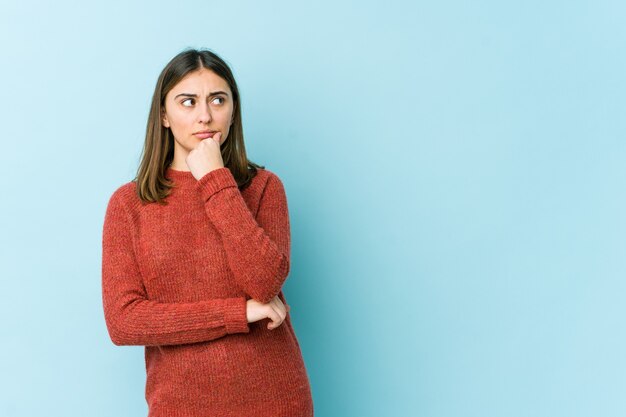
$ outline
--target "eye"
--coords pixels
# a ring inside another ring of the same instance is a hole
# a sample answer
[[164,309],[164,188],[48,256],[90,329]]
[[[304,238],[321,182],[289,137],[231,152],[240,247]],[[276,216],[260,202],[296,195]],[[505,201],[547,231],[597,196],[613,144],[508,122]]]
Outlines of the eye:
[[188,107],[190,106],[186,106],[184,103],[191,100],[192,101],[196,100],[192,98],[189,98],[184,100],[180,103],[184,105],[182,106]]
[[218,99],[223,101],[218,104],[223,104],[225,99],[226,98],[219,96],[221,97],[217,97],[213,100],[217,100]]

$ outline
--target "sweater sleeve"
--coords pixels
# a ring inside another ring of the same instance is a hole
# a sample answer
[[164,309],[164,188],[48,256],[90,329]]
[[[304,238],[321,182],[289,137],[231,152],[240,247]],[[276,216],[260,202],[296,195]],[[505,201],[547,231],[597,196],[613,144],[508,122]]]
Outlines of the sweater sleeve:
[[206,212],[211,222],[221,235],[230,267],[240,288],[253,299],[266,304],[280,292],[290,270],[290,227],[286,195],[283,184],[275,174],[271,173],[264,188],[256,218],[252,214],[239,190],[235,179],[227,166],[210,171],[197,181],[196,186],[204,202]]
[[240,297],[206,300],[195,302],[167,303],[148,299],[136,261],[132,235],[132,221],[118,193],[114,193],[108,202],[103,229],[102,252],[102,296],[105,321],[110,338],[115,345],[173,345],[209,341],[233,333],[249,333],[246,298]]

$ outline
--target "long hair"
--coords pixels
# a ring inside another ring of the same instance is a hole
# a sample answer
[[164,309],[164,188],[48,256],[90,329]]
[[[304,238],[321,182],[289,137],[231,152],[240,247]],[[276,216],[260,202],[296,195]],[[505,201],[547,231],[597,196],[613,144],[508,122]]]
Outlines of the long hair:
[[165,176],[166,171],[174,156],[174,138],[171,130],[162,125],[162,111],[167,93],[183,78],[191,72],[204,68],[212,71],[227,82],[233,95],[233,121],[228,136],[221,146],[221,154],[225,167],[229,168],[238,185],[240,190],[245,189],[257,173],[257,169],[264,169],[265,167],[248,160],[245,149],[241,113],[240,97],[237,85],[231,70],[224,60],[208,49],[185,49],[173,58],[164,68],[158,78],[153,95],[147,124],[145,140],[139,167],[135,178],[137,195],[144,203],[155,202],[162,204],[167,204],[164,200],[170,193],[173,185]]

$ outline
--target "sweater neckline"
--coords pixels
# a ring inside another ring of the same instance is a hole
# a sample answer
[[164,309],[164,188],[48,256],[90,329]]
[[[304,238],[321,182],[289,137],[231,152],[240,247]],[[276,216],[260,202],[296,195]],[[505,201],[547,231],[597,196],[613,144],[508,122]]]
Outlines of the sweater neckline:
[[192,185],[197,183],[196,179],[193,175],[191,171],[176,170],[171,167],[167,167],[165,174],[166,177],[181,185]]

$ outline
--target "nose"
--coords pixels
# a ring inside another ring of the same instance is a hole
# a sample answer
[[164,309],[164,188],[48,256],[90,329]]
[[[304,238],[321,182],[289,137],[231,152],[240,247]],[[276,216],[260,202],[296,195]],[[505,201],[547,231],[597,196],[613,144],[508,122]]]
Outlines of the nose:
[[211,113],[210,110],[210,106],[206,102],[198,106],[199,112],[199,121],[202,123],[209,123],[212,119]]

